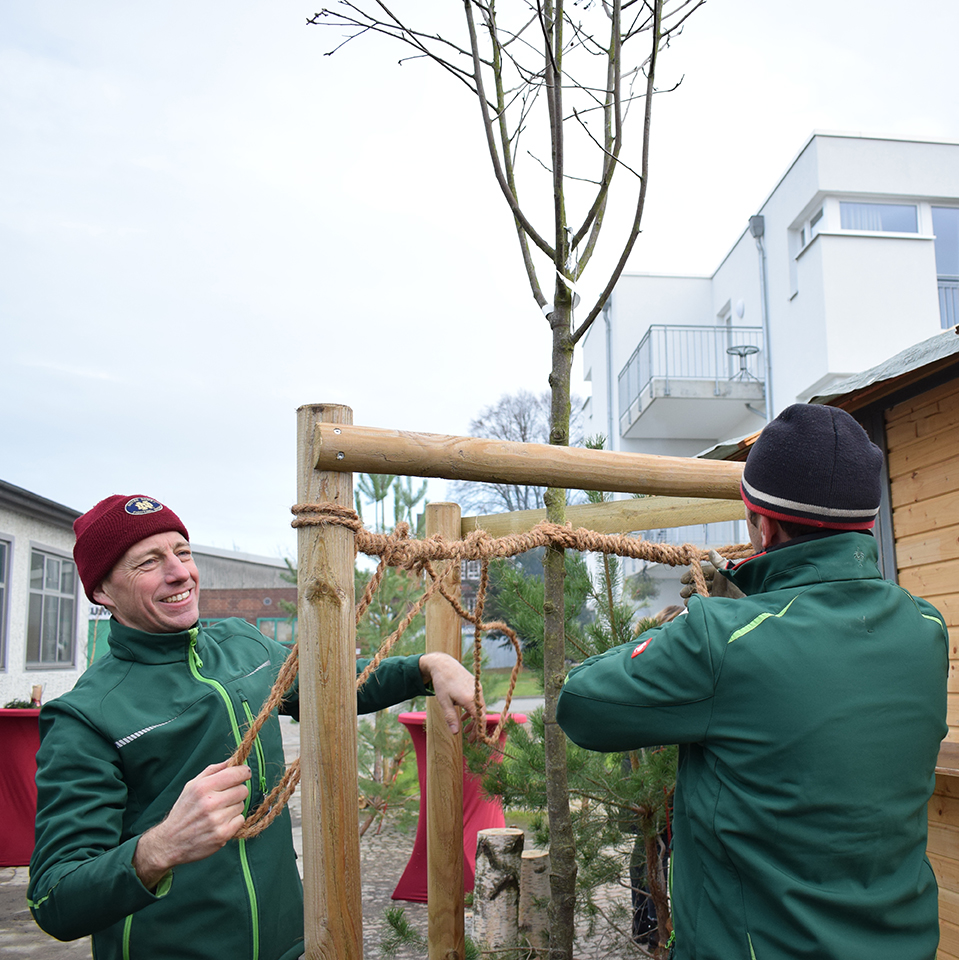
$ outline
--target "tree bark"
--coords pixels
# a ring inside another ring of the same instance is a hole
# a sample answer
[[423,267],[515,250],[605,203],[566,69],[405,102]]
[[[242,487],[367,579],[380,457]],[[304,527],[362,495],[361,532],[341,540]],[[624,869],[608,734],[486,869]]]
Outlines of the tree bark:
[[524,843],[524,832],[517,828],[486,828],[478,832],[474,894],[474,911],[473,938],[482,950],[493,950],[518,946],[519,940],[518,918],[519,914],[521,859]]
[[[550,955],[553,960],[571,960],[575,921],[576,851],[570,812],[566,760],[566,737],[556,721],[556,704],[565,679],[565,558],[563,548],[548,547],[544,559],[544,621],[544,704],[546,790],[550,837]],[[552,363],[550,381],[552,397],[550,442],[557,445],[568,445],[572,345],[569,340],[572,305],[572,294],[568,287],[557,277],[554,309],[549,318],[553,333]],[[565,522],[566,490],[551,487],[545,496],[548,520],[560,524]]]
[[549,924],[548,907],[550,895],[549,875],[550,871],[549,853],[545,850],[531,849],[522,853],[519,910],[519,932],[529,943],[537,957],[547,957],[549,944]]

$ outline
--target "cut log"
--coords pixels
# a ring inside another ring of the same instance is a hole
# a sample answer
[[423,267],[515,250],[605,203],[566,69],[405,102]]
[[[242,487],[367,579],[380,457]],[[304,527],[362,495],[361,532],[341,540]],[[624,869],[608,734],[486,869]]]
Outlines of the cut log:
[[550,897],[550,863],[548,851],[534,848],[523,852],[521,858],[521,877],[519,907],[519,934],[526,939],[534,950],[537,957],[544,957],[548,956],[549,936],[548,908]]
[[513,947],[519,943],[518,919],[522,852],[524,844],[524,832],[517,828],[504,827],[480,830],[477,835],[477,850],[474,895],[474,915],[473,938],[480,950],[492,950]]

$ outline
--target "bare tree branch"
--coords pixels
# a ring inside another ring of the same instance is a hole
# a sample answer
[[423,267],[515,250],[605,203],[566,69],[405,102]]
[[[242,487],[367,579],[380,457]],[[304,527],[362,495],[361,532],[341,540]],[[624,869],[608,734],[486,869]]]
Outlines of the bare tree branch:
[[654,87],[655,70],[659,47],[659,26],[662,7],[664,0],[655,0],[655,17],[653,29],[653,43],[648,76],[645,108],[641,176],[641,185],[633,222],[629,236],[618,262],[611,275],[605,288],[583,323],[572,334],[572,344],[577,343],[587,331],[604,306],[624,269],[640,231],[648,182],[649,136]]

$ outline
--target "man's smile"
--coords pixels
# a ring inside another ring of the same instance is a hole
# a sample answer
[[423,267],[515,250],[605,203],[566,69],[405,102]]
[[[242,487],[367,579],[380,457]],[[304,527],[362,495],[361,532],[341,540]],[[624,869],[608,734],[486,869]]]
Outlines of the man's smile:
[[190,591],[186,591],[167,598],[165,598],[159,602],[165,603],[176,603],[188,598],[190,595]]

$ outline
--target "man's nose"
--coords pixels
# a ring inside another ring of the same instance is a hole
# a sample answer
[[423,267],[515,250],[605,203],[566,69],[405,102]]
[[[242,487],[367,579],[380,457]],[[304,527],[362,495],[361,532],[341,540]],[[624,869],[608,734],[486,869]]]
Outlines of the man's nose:
[[190,572],[182,560],[177,555],[171,555],[165,559],[164,573],[167,579],[175,581],[189,579],[191,575]]

